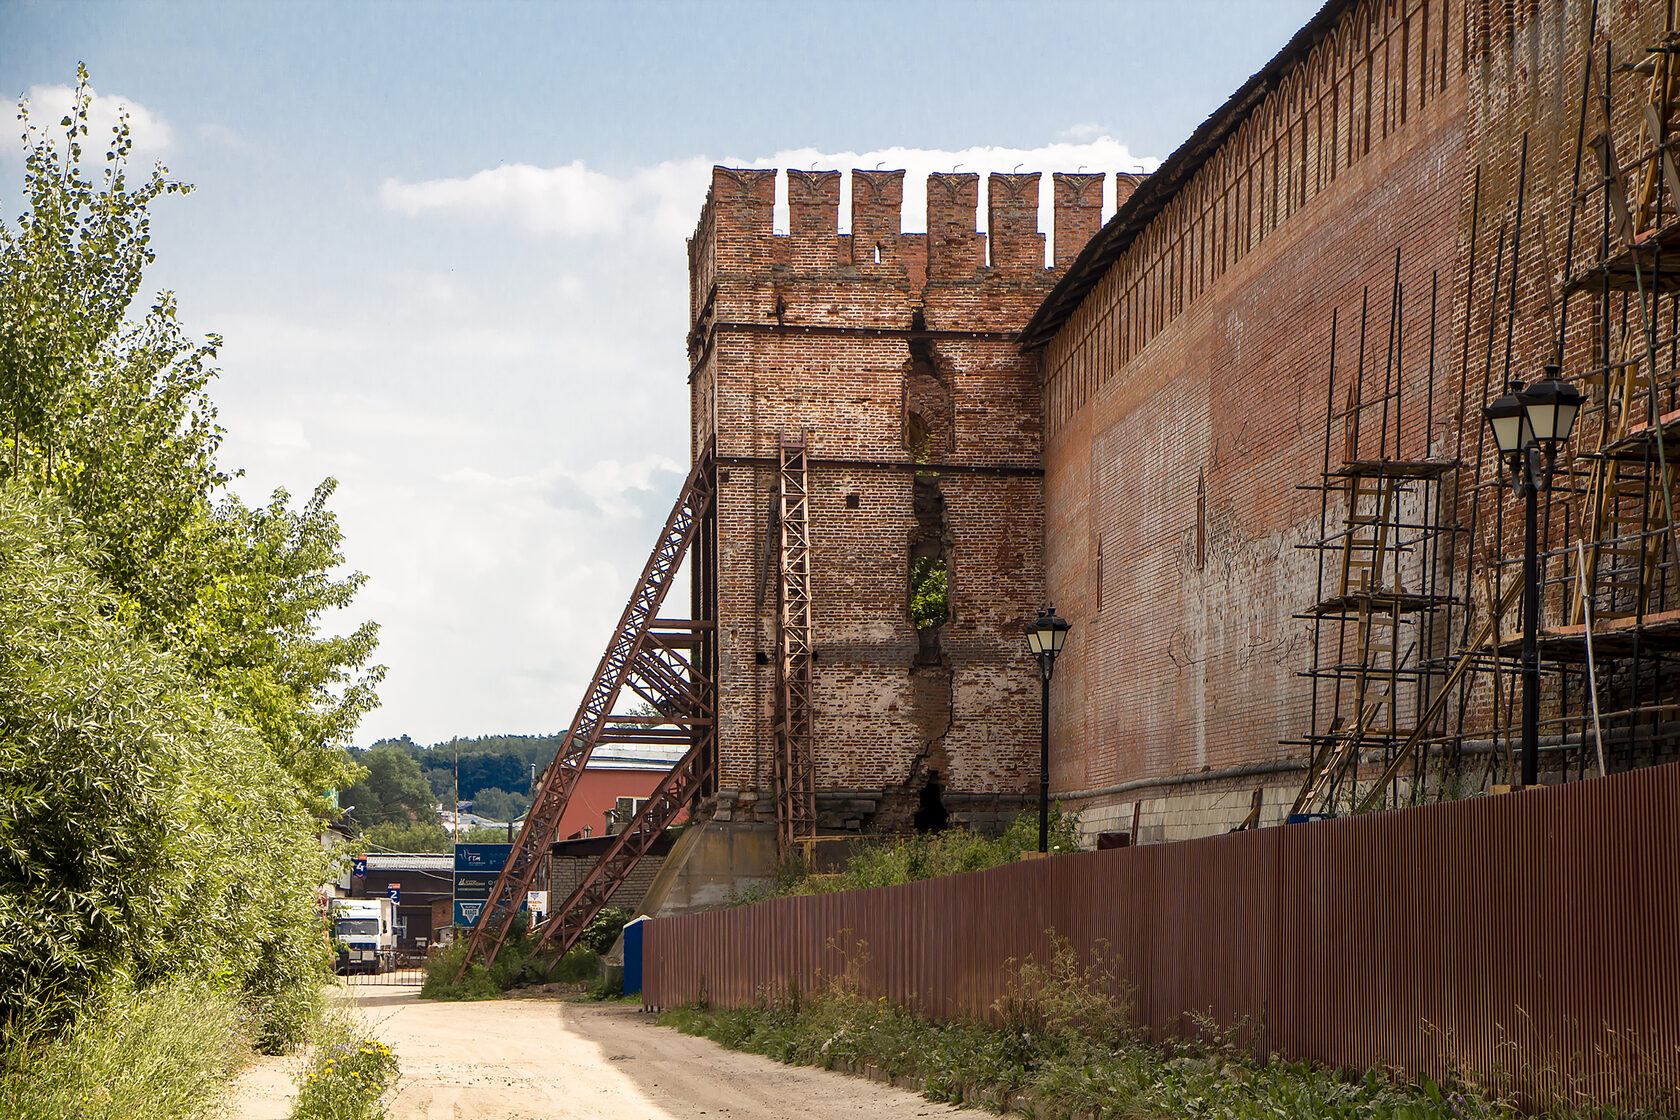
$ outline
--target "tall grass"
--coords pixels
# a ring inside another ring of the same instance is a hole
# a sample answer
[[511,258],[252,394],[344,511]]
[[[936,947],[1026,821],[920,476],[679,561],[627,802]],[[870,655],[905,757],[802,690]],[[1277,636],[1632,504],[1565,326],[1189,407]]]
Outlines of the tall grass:
[[119,987],[89,1004],[66,1034],[14,1028],[0,1053],[0,1116],[10,1120],[187,1120],[218,1114],[235,1073],[250,1055],[250,1018],[235,996],[204,981],[184,979],[139,992]]
[[[771,898],[801,896],[894,885],[986,869],[1017,861],[1023,853],[1037,850],[1038,820],[1035,810],[1021,813],[1001,834],[990,835],[963,827],[954,827],[937,832],[896,835],[862,836],[852,843],[843,869],[835,873],[817,873],[797,857],[786,864],[772,883],[738,892],[730,898],[730,905],[746,905]],[[1076,817],[1062,812],[1059,805],[1052,808],[1048,821],[1047,846],[1051,853],[1077,852]]]
[[1000,1110],[1011,1109],[1039,1118],[1092,1117],[1115,1118],[1206,1117],[1222,1120],[1276,1120],[1328,1117],[1338,1120],[1506,1120],[1513,1110],[1462,1087],[1396,1084],[1374,1074],[1355,1079],[1277,1057],[1254,1063],[1236,1036],[1211,1029],[1195,1040],[1152,1046],[1133,1025],[1131,994],[1115,981],[1113,964],[1099,948],[1085,964],[1066,941],[1058,938],[1048,961],[1014,963],[1007,995],[996,1004],[997,1024],[965,1020],[934,1022],[905,1007],[863,997],[851,982],[837,978],[815,992],[769,995],[756,1007],[726,1010],[694,1005],[665,1014],[661,1023],[742,1050],[797,1064],[875,1068],[886,1075],[916,1078],[929,1098]]

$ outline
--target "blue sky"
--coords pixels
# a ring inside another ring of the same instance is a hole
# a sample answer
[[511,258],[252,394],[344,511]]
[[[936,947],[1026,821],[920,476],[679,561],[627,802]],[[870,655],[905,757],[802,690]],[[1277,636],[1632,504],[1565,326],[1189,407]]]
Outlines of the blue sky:
[[[0,93],[31,96],[42,119],[59,117],[79,60],[90,67],[99,115],[129,106],[142,160],[161,159],[196,192],[155,205],[153,289],[174,289],[188,329],[226,337],[215,395],[228,431],[224,460],[248,472],[236,487],[251,501],[282,485],[299,495],[332,474],[349,563],[371,579],[343,628],[366,616],[382,623],[383,707],[365,720],[357,741],[407,733],[423,743],[460,735],[564,729],[680,481],[686,462],[686,250],[714,161],[742,166],[907,167],[906,229],[920,229],[919,180],[929,170],[1137,170],[1167,155],[1318,8],[1311,0],[1250,0],[1108,3],[375,3],[0,3]],[[0,214],[14,220],[21,208],[21,149],[14,129],[0,151]]]

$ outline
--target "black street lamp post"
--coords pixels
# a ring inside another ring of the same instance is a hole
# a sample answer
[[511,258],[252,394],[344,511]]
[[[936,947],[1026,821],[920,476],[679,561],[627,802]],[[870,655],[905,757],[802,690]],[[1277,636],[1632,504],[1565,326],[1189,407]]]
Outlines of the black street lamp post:
[[1525,390],[1519,381],[1510,382],[1506,393],[1483,408],[1499,452],[1509,469],[1514,490],[1525,498],[1525,526],[1523,567],[1522,652],[1523,703],[1522,718],[1522,786],[1538,784],[1538,735],[1539,687],[1538,621],[1540,596],[1538,550],[1538,491],[1550,488],[1558,449],[1567,441],[1584,398],[1574,387],[1559,379],[1559,366],[1547,365],[1544,377]]
[[1071,624],[1056,615],[1053,607],[1046,607],[1025,630],[1030,650],[1039,662],[1041,681],[1041,744],[1039,790],[1039,823],[1038,852],[1047,853],[1049,767],[1048,762],[1049,726],[1049,686],[1056,657],[1063,645]]

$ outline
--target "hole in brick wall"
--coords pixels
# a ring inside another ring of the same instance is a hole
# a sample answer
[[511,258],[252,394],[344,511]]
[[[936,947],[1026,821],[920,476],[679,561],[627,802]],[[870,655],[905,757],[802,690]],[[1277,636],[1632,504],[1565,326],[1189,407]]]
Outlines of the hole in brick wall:
[[851,493],[846,496],[845,503],[847,508],[852,509],[856,509],[860,508],[860,495],[856,493]]
[[918,629],[928,629],[942,625],[949,617],[949,586],[947,565],[943,558],[932,556],[914,556],[910,564],[910,611],[912,619]]
[[770,658],[768,653],[764,651],[758,651],[755,655],[755,661],[758,666],[767,666],[770,662]]
[[1103,583],[1104,569],[1103,540],[1099,534],[1096,546],[1095,569],[1095,610],[1100,613],[1103,608]]
[[877,264],[881,263],[882,257],[881,246],[877,243],[874,247],[873,258],[873,262]]
[[718,470],[717,480],[719,484],[727,484],[730,480],[730,472],[727,470]]
[[910,357],[905,367],[903,408],[905,449],[913,461],[920,463],[940,463],[952,452],[954,441],[954,403],[952,391],[937,363],[930,344],[926,340],[914,339],[908,345]]

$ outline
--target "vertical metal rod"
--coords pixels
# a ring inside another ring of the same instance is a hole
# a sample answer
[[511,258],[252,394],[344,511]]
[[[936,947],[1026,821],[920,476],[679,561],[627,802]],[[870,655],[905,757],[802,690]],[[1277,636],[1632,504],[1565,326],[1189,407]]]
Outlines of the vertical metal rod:
[[[1331,482],[1329,470],[1333,420],[1335,413],[1335,368],[1339,310],[1333,307],[1330,333],[1327,383],[1326,425],[1320,486],[1321,500],[1319,539],[1321,546],[1327,537],[1327,513]],[[1309,766],[1308,782],[1313,779],[1312,768],[1317,748],[1314,738],[1319,730],[1319,704],[1323,611],[1315,611],[1313,622],[1313,673],[1311,677],[1311,707],[1307,750]],[[1330,554],[1328,549],[1320,547],[1318,551],[1317,588],[1314,603],[1323,603],[1324,597],[1325,565]]]
[[1590,97],[1590,89],[1593,66],[1593,42],[1595,37],[1598,0],[1593,0],[1588,17],[1587,30],[1587,45],[1584,55],[1581,94],[1571,190],[1571,199],[1562,274],[1563,288],[1558,319],[1558,334],[1554,361],[1561,369],[1564,359],[1565,337],[1568,309],[1571,292],[1569,281],[1572,264],[1577,217],[1580,207],[1580,181],[1583,158],[1585,120]]
[[1521,470],[1526,475],[1525,496],[1525,530],[1523,614],[1522,786],[1529,787],[1537,784],[1539,699],[1540,693],[1538,641],[1539,571],[1537,548],[1538,526],[1538,489],[1532,459],[1525,453]]
[[1049,765],[1049,686],[1053,668],[1054,653],[1047,652],[1039,655],[1041,675],[1041,750],[1040,755],[1038,852],[1047,854]]

